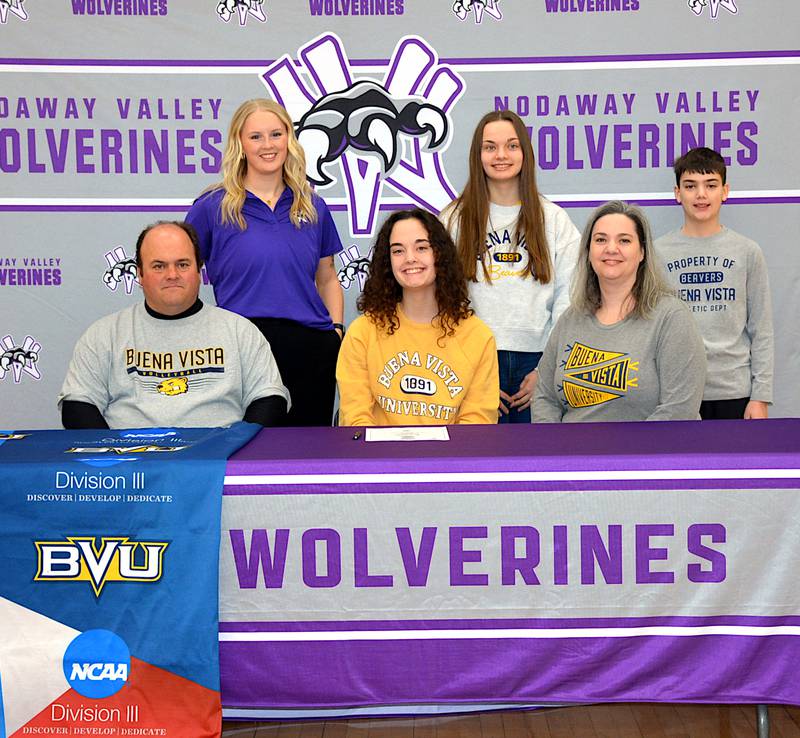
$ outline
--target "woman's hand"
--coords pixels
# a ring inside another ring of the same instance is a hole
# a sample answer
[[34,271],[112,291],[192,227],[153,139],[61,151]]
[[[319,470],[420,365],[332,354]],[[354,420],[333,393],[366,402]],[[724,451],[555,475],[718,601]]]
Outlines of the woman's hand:
[[[518,391],[511,397],[506,396],[504,399],[508,399],[510,408],[516,408],[518,412],[527,409],[531,405],[538,377],[537,369],[533,369],[530,373],[526,375],[521,383]],[[505,394],[501,392],[501,398]]]

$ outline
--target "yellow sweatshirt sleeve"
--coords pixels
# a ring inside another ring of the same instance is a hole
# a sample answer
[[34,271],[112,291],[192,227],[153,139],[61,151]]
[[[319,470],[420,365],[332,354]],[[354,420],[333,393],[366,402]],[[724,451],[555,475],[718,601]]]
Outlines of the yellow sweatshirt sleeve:
[[478,357],[474,372],[467,392],[460,406],[456,420],[457,424],[496,424],[498,419],[499,393],[499,373],[496,343],[493,335],[487,326],[473,317],[478,324],[462,347],[467,355]]
[[372,327],[367,318],[362,316],[352,323],[343,340],[339,353],[336,372],[340,400],[339,413],[339,425],[344,426],[360,426],[375,425],[374,409],[375,403],[371,388],[371,383],[368,371],[369,338]]

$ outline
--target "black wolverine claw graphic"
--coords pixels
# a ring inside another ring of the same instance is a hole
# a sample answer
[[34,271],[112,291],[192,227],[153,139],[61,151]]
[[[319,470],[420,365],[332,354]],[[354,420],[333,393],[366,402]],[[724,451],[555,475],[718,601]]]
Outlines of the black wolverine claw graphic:
[[474,11],[476,23],[481,23],[483,17],[485,13],[498,20],[502,20],[502,14],[498,6],[499,0],[455,0],[452,10],[461,21],[464,21],[470,13]]
[[369,270],[370,260],[367,258],[359,258],[350,262],[342,269],[338,273],[338,280],[343,287],[348,288],[357,279],[359,275],[367,275]]
[[327,185],[333,181],[322,169],[323,165],[338,158],[349,148],[377,154],[381,157],[384,173],[391,171],[397,162],[400,146],[399,133],[417,137],[429,134],[426,150],[433,150],[443,145],[448,133],[448,121],[443,111],[431,104],[412,99],[396,100],[380,85],[372,81],[358,81],[346,90],[329,94],[318,101],[301,119],[297,125],[297,136],[306,153],[308,179],[316,185]]
[[135,259],[128,258],[118,262],[105,271],[103,275],[103,280],[106,285],[110,287],[121,282],[126,275],[136,279],[138,274],[138,268]]
[[456,0],[453,6],[453,11],[459,15],[463,14],[465,16],[475,6],[485,7],[486,3],[481,0]]
[[[250,0],[220,0],[217,7],[216,12],[225,22],[229,21],[234,12],[240,8],[244,8],[248,10],[254,7]],[[263,2],[263,0],[258,0],[257,5],[260,6]]]
[[36,352],[23,349],[19,347],[15,347],[4,351],[0,356],[0,370],[7,371],[11,369],[13,365],[24,367],[27,361],[34,365],[38,360],[38,355]]

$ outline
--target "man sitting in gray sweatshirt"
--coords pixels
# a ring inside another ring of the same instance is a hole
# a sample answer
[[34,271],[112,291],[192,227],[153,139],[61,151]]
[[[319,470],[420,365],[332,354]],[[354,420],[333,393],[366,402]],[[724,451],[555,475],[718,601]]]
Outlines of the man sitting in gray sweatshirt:
[[277,425],[285,418],[289,399],[267,340],[249,320],[225,310],[204,304],[199,299],[201,258],[194,228],[183,222],[160,222],[143,230],[136,244],[136,260],[144,301],[96,321],[78,340],[59,398],[64,428],[110,428],[223,426],[242,420],[267,425]]

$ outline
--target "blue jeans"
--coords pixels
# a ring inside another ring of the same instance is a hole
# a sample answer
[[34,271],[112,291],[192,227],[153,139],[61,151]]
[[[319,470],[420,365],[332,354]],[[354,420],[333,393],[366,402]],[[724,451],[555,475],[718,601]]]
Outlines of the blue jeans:
[[[524,377],[536,368],[542,356],[542,352],[527,352],[498,350],[498,356],[500,389],[512,397],[517,392]],[[521,411],[512,407],[508,415],[501,413],[498,422],[502,424],[511,423],[531,423],[531,414],[530,407]]]

